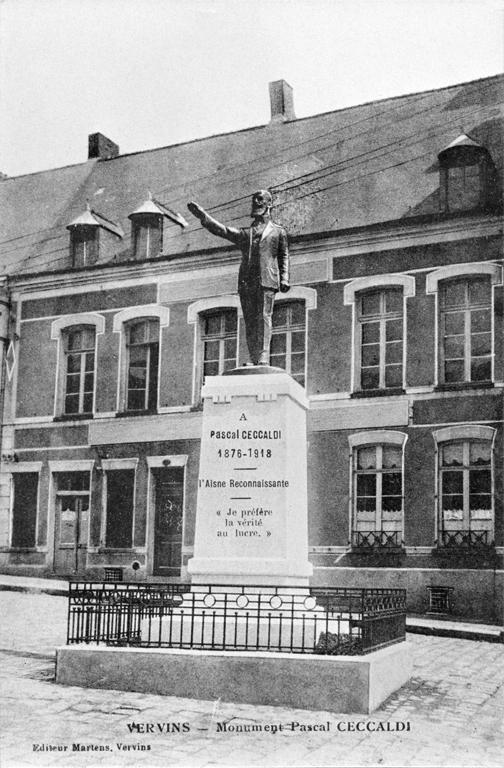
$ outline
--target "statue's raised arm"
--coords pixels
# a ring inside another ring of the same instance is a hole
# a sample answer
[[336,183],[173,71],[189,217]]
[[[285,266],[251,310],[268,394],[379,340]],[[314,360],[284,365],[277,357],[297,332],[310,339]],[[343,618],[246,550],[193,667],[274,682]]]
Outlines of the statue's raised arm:
[[271,220],[272,195],[268,190],[260,190],[253,194],[251,216],[253,220],[251,227],[240,229],[226,226],[212,217],[200,206],[194,202],[187,203],[189,211],[200,220],[203,227],[215,235],[227,239],[240,247],[242,255],[238,279],[238,290],[245,322],[247,343],[251,362],[255,365],[269,365],[269,359],[272,328],[272,317],[275,295],[278,291],[285,292],[289,290],[289,259],[287,233],[282,227]]
[[242,236],[242,230],[235,228],[226,226],[215,219],[197,203],[193,201],[190,201],[187,206],[190,212],[197,218],[198,218],[203,226],[214,235],[224,238],[238,245],[240,244],[240,239]]

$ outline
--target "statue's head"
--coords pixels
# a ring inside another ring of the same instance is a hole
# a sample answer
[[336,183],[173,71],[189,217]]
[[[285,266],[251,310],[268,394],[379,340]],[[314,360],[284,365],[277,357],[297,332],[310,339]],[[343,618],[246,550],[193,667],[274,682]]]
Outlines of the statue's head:
[[262,189],[255,192],[252,197],[252,204],[251,215],[252,217],[264,215],[270,211],[273,202],[271,193],[268,190]]

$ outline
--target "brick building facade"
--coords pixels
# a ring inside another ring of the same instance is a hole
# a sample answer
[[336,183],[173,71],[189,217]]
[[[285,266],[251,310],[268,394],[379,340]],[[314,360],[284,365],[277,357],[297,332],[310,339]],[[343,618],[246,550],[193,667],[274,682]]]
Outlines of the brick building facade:
[[269,186],[275,195],[274,216],[290,233],[292,272],[290,293],[279,295],[275,309],[271,364],[283,367],[305,386],[310,400],[308,423],[309,543],[317,584],[407,587],[410,611],[426,611],[428,586],[452,586],[455,613],[481,619],[502,619],[504,580],[503,447],[502,116],[503,77],[496,77],[296,120],[289,86],[281,80],[271,86],[272,119],[270,125],[132,155],[120,155],[117,145],[100,135],[91,135],[85,164],[0,181],[6,211],[0,239],[3,307],[2,461],[0,475],[0,567],[3,572],[102,578],[107,569],[119,569],[125,579],[184,579],[193,542],[202,411],[200,394],[202,379],[246,360],[243,322],[236,293],[238,254],[226,244],[215,240],[185,213],[185,201],[194,197],[225,223],[247,223],[250,191]]

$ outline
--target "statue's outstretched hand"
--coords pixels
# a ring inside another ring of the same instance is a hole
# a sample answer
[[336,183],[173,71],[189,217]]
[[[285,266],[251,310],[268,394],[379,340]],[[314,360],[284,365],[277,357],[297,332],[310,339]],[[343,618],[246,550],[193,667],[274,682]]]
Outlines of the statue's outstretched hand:
[[280,285],[280,292],[285,293],[289,291],[290,290],[290,286],[289,284],[285,282],[281,282]]
[[192,201],[190,201],[187,205],[188,208],[191,213],[197,218],[201,221],[204,218],[205,214],[204,210],[196,202]]

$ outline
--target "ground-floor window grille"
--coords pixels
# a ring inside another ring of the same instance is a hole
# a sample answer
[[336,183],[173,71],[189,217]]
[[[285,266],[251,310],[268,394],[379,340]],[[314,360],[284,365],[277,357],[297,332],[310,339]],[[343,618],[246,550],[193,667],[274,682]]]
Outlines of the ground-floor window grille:
[[431,586],[427,587],[429,598],[429,613],[444,614],[448,614],[452,613],[453,607],[453,596],[454,588],[445,586]]

